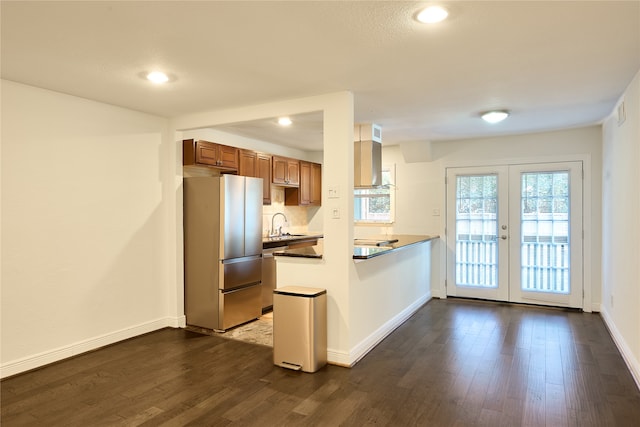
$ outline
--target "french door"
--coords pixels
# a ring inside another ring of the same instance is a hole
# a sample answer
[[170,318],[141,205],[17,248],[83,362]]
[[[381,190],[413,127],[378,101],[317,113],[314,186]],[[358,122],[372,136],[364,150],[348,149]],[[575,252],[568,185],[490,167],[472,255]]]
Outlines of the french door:
[[525,303],[582,308],[583,285],[582,264],[582,162],[566,162],[562,163],[526,164],[465,168],[447,168],[447,295]]

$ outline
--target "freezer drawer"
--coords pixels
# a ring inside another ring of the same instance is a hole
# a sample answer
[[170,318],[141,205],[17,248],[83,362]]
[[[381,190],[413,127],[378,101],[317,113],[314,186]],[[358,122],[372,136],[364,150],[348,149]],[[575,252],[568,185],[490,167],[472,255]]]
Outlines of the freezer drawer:
[[226,291],[256,283],[261,282],[262,278],[262,257],[260,255],[255,257],[248,257],[231,260],[223,260],[221,263],[222,278],[219,282],[219,289]]
[[230,328],[260,317],[262,313],[261,306],[261,283],[256,285],[227,292],[220,291],[219,304],[219,326],[218,330],[224,331]]

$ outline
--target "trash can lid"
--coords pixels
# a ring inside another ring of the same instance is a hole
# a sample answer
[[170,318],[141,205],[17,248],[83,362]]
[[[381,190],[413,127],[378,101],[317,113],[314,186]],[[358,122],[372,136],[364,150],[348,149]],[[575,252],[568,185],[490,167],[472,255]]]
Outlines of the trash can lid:
[[324,294],[326,293],[326,289],[318,288],[314,288],[298,286],[286,286],[273,290],[274,294],[288,295],[306,297],[313,297]]

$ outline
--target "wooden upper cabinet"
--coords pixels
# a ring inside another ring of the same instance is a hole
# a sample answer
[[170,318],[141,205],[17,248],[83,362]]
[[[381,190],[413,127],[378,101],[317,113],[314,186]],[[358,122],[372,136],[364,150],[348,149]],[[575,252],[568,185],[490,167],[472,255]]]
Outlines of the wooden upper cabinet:
[[311,166],[311,186],[310,193],[311,191],[310,205],[317,206],[321,206],[322,194],[322,164],[312,163]]
[[299,166],[299,186],[294,188],[285,188],[285,205],[314,206],[321,206],[322,182],[322,168],[320,164],[303,161],[299,161]]
[[239,149],[237,148],[218,144],[218,156],[219,166],[226,167],[224,168],[238,169],[239,163],[238,157],[239,153]]
[[191,165],[211,167],[226,172],[237,173],[242,176],[263,178],[263,205],[271,205],[271,183],[285,187],[285,205],[320,206],[322,193],[322,165],[286,157],[276,156],[202,140],[187,139],[183,141],[183,165],[187,166]]
[[263,205],[271,205],[271,155],[262,153],[241,149],[239,155],[239,167],[238,171],[239,175],[244,176],[263,178]]
[[253,151],[241,149],[239,153],[239,163],[238,174],[242,176],[257,177],[257,153]]
[[272,171],[271,163],[272,161],[272,156],[267,154],[261,153],[257,153],[257,176],[263,179],[263,205],[271,205],[271,193]]
[[183,165],[198,165],[211,166],[226,170],[237,171],[239,164],[239,149],[234,147],[224,145],[201,140],[188,139],[183,141]]
[[300,163],[300,174],[299,197],[299,205],[309,205],[311,201],[311,163],[302,161]]
[[300,162],[297,160],[290,159],[287,163],[288,177],[288,184],[294,186],[299,185],[300,181]]
[[300,165],[299,160],[276,156],[272,156],[272,183],[284,186],[292,186],[294,187],[299,185]]

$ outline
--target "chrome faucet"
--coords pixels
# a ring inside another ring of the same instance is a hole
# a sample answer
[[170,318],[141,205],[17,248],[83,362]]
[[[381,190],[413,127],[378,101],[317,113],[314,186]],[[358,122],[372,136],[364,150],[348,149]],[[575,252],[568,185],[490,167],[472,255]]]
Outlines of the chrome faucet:
[[270,236],[280,236],[282,233],[282,227],[281,225],[276,233],[274,222],[276,216],[281,215],[284,219],[285,223],[289,222],[288,221],[286,217],[283,213],[277,212],[279,213],[274,214],[272,218],[272,223]]

